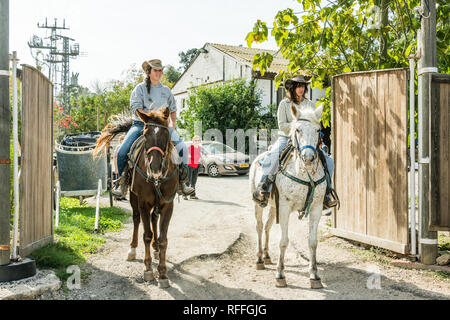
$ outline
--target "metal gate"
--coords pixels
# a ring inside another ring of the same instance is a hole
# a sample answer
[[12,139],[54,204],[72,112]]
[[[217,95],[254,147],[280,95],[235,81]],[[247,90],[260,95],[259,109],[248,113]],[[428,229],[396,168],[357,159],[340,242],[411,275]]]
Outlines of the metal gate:
[[450,178],[450,80],[450,74],[430,74],[430,113],[429,111],[430,118],[430,224],[429,229],[435,231],[450,231],[450,188],[449,184]]
[[53,126],[53,115],[52,111],[53,99],[53,85],[44,75],[31,66],[23,65],[22,82],[22,110],[21,119],[22,123],[21,136],[22,155],[21,162],[20,191],[20,245],[19,254],[24,257],[33,251],[53,241],[53,225],[52,220],[53,210],[52,206],[53,188],[52,178]]
[[332,125],[333,153],[335,161],[334,185],[341,199],[341,209],[333,212],[333,233],[338,236],[388,249],[403,254],[409,253],[407,167],[407,73],[405,69],[384,70],[344,74],[333,77],[332,110]]

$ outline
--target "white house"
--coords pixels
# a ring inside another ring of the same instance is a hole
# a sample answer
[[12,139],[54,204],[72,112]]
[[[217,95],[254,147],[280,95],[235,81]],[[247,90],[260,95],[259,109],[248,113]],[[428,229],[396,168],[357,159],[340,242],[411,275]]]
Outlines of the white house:
[[[218,83],[241,78],[249,80],[253,78],[257,79],[257,87],[262,91],[262,107],[266,106],[270,104],[278,104],[284,98],[285,92],[284,88],[280,86],[277,91],[274,82],[274,78],[280,70],[287,70],[288,60],[284,59],[281,54],[271,50],[260,49],[210,43],[206,43],[174,85],[172,89],[177,105],[177,114],[187,106],[185,102],[190,90],[201,85]],[[267,52],[271,53],[274,57],[273,63],[263,76],[257,71],[253,71],[252,62],[253,58],[257,53]],[[320,98],[325,96],[325,90],[314,89],[309,91],[309,99],[315,102]]]

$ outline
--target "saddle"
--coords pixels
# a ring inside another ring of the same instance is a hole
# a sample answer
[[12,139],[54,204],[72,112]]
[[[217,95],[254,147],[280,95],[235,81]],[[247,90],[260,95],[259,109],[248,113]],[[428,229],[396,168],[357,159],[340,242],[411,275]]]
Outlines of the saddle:
[[136,139],[132,145],[128,154],[128,163],[129,169],[132,169],[137,162],[138,160],[139,155],[144,145],[144,142],[145,138],[142,134],[138,139]]

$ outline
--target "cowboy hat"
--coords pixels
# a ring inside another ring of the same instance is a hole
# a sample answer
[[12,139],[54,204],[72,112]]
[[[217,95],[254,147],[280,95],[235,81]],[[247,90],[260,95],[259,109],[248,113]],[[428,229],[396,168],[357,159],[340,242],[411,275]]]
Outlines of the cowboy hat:
[[293,85],[295,81],[297,83],[302,83],[307,84],[311,83],[311,76],[303,75],[296,75],[290,79],[286,80],[285,84],[285,88],[287,89]]
[[153,60],[145,61],[142,65],[142,67],[144,71],[147,71],[149,67],[155,70],[163,70],[164,66],[162,64],[161,60],[157,59],[151,59]]

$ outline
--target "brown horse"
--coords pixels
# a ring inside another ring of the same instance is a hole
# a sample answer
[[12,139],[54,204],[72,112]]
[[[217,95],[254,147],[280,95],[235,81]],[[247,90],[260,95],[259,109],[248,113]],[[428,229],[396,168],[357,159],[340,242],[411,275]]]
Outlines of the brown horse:
[[[166,252],[168,243],[167,236],[168,228],[174,207],[173,202],[178,186],[178,166],[173,159],[173,145],[170,138],[169,125],[170,110],[166,108],[148,113],[138,110],[137,114],[144,123],[143,135],[145,140],[142,150],[139,155],[134,166],[136,170],[133,174],[132,169],[127,169],[129,174],[128,184],[130,188],[130,201],[133,211],[134,230],[127,261],[135,260],[138,241],[138,233],[140,221],[142,219],[144,230],[143,240],[145,245],[145,255],[144,262],[145,268],[144,281],[155,281],[152,268],[152,259],[150,249],[150,243],[154,250],[155,258],[159,260],[158,270],[159,276],[159,286],[165,288],[169,287],[166,263]],[[118,133],[128,131],[131,126],[131,119],[124,119],[106,127],[97,142],[96,153],[104,149]],[[159,221],[159,237],[158,234],[158,219]]]

